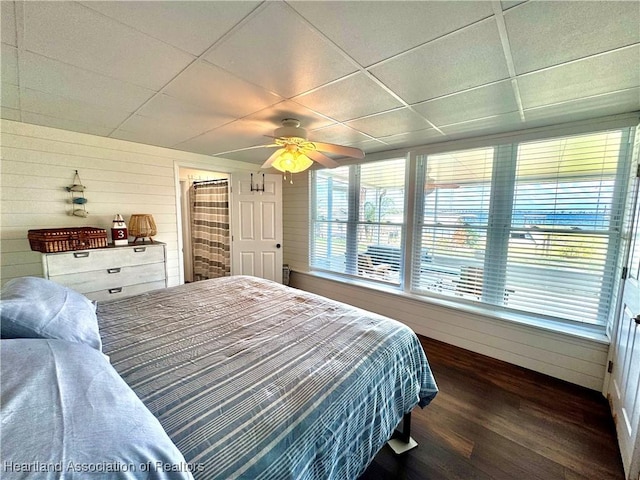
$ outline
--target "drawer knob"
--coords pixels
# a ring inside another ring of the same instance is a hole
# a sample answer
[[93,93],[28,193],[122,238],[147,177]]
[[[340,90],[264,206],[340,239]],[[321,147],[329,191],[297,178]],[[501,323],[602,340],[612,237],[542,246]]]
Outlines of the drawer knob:
[[73,254],[75,258],[85,258],[89,257],[90,253],[91,252],[74,252],[74,254]]
[[134,247],[134,252],[142,252],[146,251],[146,247]]
[[122,291],[122,287],[118,287],[116,288],[107,289],[110,294],[121,293]]
[[117,267],[119,268],[111,268],[107,269],[108,274],[120,273],[121,269],[121,268]]

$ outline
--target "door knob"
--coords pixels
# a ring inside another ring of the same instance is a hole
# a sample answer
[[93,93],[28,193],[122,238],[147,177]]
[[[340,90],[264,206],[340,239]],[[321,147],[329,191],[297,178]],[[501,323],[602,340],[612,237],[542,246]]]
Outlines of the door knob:
[[281,244],[279,243],[277,244],[276,245],[277,250],[278,249],[281,248]]

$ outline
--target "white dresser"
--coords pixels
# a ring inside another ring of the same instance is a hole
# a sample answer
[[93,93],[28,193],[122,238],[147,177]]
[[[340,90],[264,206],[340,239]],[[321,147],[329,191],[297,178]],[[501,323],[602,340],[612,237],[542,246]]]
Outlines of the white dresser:
[[90,299],[100,301],[126,297],[167,286],[166,257],[166,245],[158,242],[125,246],[111,247],[57,253],[42,253],[44,277],[69,287],[85,295]]

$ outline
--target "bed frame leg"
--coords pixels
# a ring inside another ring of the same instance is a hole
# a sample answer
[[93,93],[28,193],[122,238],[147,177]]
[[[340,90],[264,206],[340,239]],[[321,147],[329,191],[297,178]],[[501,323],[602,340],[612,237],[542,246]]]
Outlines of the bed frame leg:
[[408,451],[418,446],[417,442],[410,436],[411,420],[411,412],[404,415],[400,428],[395,431],[394,434],[388,444],[397,455],[403,454]]

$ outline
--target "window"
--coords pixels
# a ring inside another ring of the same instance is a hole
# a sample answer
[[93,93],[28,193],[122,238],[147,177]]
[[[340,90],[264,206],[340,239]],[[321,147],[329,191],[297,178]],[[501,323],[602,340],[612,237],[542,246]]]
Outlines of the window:
[[[514,141],[457,151],[412,155],[412,160],[394,159],[312,172],[312,230],[310,262],[312,269],[333,272],[371,282],[382,282],[407,293],[452,301],[501,313],[584,326],[599,330],[611,320],[617,291],[616,268],[620,260],[621,224],[629,183],[632,127],[531,141]],[[406,203],[414,212],[410,223],[405,217],[405,191],[413,193]],[[405,171],[412,172],[411,188],[405,188]]]
[[405,186],[405,159],[401,158],[313,172],[311,266],[315,269],[339,273],[398,285],[402,277],[403,253]]
[[416,251],[430,254],[431,264],[413,261],[411,289],[415,293],[435,293],[468,301],[508,308],[549,318],[564,319],[591,325],[606,325],[613,295],[614,269],[620,240],[621,186],[629,168],[622,147],[628,140],[629,130],[607,132],[424,156],[419,158],[418,194],[416,198]]

